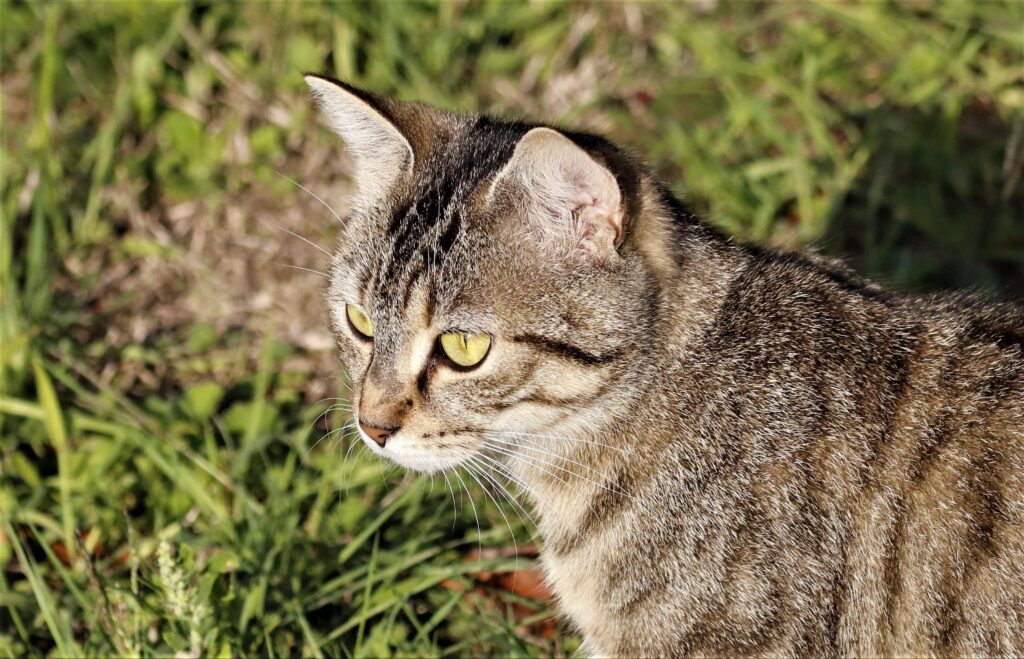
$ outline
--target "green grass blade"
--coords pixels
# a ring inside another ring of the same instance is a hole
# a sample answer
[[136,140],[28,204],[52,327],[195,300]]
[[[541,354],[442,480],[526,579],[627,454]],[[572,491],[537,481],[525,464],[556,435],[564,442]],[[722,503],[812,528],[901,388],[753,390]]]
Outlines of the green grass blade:
[[57,456],[59,489],[62,515],[61,516],[65,546],[70,555],[75,551],[74,540],[75,518],[71,496],[71,478],[68,451],[68,445],[64,417],[53,385],[40,359],[35,356],[33,364],[37,393],[43,414],[43,423]]
[[65,657],[76,657],[80,656],[78,649],[57,608],[52,594],[41,576],[35,563],[26,553],[11,524],[5,520],[4,527],[31,587],[51,635],[61,655]]

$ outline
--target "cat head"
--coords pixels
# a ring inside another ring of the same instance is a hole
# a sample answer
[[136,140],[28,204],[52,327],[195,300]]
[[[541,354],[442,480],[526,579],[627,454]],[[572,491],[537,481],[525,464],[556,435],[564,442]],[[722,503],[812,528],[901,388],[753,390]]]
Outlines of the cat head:
[[456,466],[478,455],[507,456],[526,444],[555,442],[596,432],[627,412],[656,347],[656,281],[637,238],[647,176],[632,158],[601,138],[534,125],[450,113],[436,108],[379,97],[330,78],[307,75],[314,97],[354,159],[357,190],[333,260],[327,298],[341,356],[352,382],[352,404],[362,438],[374,452],[410,469],[433,471]]

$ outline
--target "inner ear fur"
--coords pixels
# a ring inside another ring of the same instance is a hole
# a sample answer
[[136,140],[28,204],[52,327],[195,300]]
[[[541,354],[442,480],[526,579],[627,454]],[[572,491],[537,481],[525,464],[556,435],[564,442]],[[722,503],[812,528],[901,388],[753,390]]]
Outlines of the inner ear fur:
[[501,194],[521,208],[523,227],[530,233],[568,249],[581,249],[599,261],[612,258],[626,237],[632,209],[623,188],[632,193],[637,186],[634,168],[618,150],[603,139],[592,136],[560,132],[551,128],[540,127],[529,130],[519,141],[509,161],[492,183],[490,197]]

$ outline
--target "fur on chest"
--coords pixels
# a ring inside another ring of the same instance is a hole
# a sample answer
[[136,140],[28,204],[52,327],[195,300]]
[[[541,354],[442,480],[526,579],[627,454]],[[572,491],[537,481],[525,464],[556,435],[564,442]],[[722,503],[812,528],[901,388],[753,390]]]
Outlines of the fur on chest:
[[607,637],[619,626],[615,623],[615,614],[609,609],[606,595],[608,574],[607,543],[598,539],[592,546],[565,556],[549,551],[543,553],[543,566],[549,582],[557,595],[561,609],[594,647],[611,646],[612,639]]

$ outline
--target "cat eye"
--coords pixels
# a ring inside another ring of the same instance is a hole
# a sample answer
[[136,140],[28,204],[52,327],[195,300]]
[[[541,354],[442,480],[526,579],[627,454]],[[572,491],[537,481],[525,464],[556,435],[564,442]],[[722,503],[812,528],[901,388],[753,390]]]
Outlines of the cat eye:
[[362,337],[369,339],[373,338],[374,332],[373,324],[365,313],[355,306],[350,304],[346,304],[346,314],[350,324]]
[[491,337],[486,334],[477,334],[453,331],[440,334],[439,343],[445,357],[459,367],[467,368],[476,366],[485,358],[491,345]]

